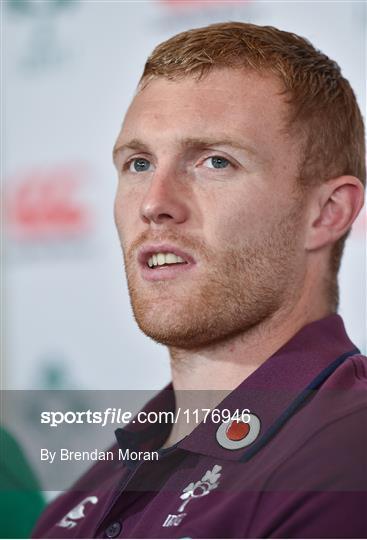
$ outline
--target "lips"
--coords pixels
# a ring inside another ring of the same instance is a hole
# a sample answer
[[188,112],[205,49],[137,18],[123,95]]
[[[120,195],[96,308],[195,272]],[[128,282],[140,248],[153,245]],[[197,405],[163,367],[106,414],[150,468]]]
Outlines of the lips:
[[186,264],[195,264],[195,260],[191,255],[179,248],[173,245],[169,244],[158,244],[154,245],[147,245],[141,248],[138,253],[138,261],[140,265],[147,266],[149,258],[153,255],[159,253],[173,253],[178,256],[182,258]]
[[[138,253],[138,261],[143,279],[150,281],[159,281],[173,279],[179,276],[183,276],[187,272],[193,270],[196,264],[195,260],[191,255],[175,245],[171,244],[159,243],[161,244],[149,244],[143,246]],[[183,259],[184,263],[171,264],[164,266],[156,266],[151,269],[148,265],[148,260],[154,255],[160,253],[172,253]]]

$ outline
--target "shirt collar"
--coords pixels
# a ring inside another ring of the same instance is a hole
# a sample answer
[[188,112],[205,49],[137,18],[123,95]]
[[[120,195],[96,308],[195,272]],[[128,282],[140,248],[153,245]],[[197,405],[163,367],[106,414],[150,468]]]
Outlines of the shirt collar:
[[[219,411],[228,410],[233,414],[238,410],[248,409],[260,419],[260,433],[256,440],[246,448],[231,450],[224,448],[217,442],[216,435],[220,424],[209,416],[206,422],[200,424],[186,437],[175,446],[184,450],[221,459],[247,461],[262,448],[305,401],[331,374],[334,370],[350,356],[359,352],[347,336],[343,322],[339,315],[333,314],[323,319],[310,323],[304,327],[237,387],[216,407]],[[162,445],[169,435],[171,425],[153,424],[148,425],[136,423],[127,428],[116,430],[116,436],[120,448],[147,449],[157,449]],[[175,411],[175,402],[173,388],[171,382],[144,407],[144,411]]]

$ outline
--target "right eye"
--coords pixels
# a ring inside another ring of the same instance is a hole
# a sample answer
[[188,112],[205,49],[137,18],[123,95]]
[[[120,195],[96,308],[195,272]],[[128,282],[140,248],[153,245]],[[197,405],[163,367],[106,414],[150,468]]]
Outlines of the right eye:
[[129,171],[132,172],[143,172],[148,171],[151,164],[150,161],[144,158],[135,158],[130,161],[129,166]]

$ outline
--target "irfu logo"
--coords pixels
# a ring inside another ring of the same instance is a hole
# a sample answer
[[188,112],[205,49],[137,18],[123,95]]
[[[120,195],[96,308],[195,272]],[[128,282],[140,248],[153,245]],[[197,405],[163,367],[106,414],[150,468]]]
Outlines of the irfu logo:
[[169,514],[166,518],[162,525],[164,527],[175,527],[179,526],[183,519],[187,514],[183,512],[188,503],[194,499],[205,496],[218,487],[222,467],[218,465],[214,465],[212,469],[207,471],[199,481],[189,483],[183,490],[183,492],[179,497],[184,501],[178,508],[178,514]]

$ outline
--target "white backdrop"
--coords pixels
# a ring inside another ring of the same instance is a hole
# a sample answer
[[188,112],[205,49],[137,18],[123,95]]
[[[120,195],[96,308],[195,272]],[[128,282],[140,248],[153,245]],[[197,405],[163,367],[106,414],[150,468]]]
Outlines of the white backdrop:
[[[54,0],[50,1],[2,2],[2,104],[3,134],[2,151],[6,209],[4,233],[5,249],[3,313],[3,384],[8,388],[61,388],[100,389],[121,388],[158,389],[169,380],[168,356],[165,348],[154,343],[139,331],[131,314],[118,239],[115,231],[112,212],[116,176],[111,159],[112,146],[147,56],[156,44],[180,31],[218,21],[237,20],[277,26],[309,38],[317,47],[337,61],[354,88],[363,112],[365,108],[365,2],[198,2],[191,4],[174,1],[153,1],[149,2]],[[360,217],[349,240],[341,273],[341,310],[351,337],[365,351],[366,288],[365,249],[366,218]]]

